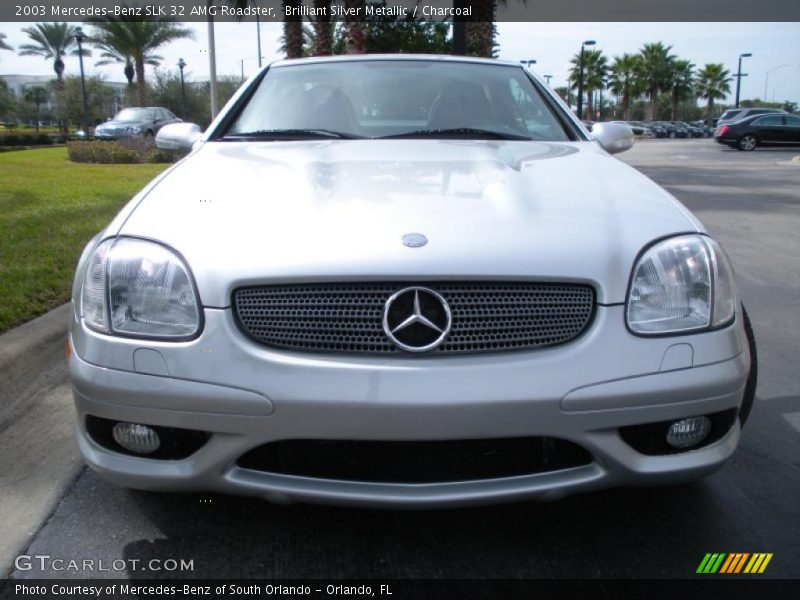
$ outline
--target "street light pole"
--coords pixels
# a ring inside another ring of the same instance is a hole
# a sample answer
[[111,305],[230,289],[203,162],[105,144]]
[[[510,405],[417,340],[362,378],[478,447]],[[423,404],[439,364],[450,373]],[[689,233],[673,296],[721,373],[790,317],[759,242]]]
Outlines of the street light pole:
[[187,117],[186,100],[185,88],[184,75],[184,69],[187,65],[183,58],[179,58],[177,65],[180,71],[181,86],[182,100],[182,106],[183,118],[185,121]]
[[260,22],[260,18],[258,13],[256,13],[257,37],[258,62],[259,70],[262,66],[262,56],[261,43]]
[[81,27],[76,27],[74,35],[75,39],[78,45],[78,51],[80,67],[82,96],[83,112],[83,121],[82,125],[84,133],[87,139],[89,138],[88,123],[88,109],[83,60],[82,44],[86,37],[83,32]]
[[579,76],[578,87],[577,110],[577,116],[579,120],[583,118],[583,90],[584,68],[584,52],[585,46],[591,46],[596,44],[595,40],[587,40],[582,43],[579,59]]
[[528,68],[530,68],[531,64],[535,64],[538,62],[534,59],[529,59],[527,60],[520,60],[520,63],[523,64],[527,65]]
[[548,86],[550,85],[550,80],[552,79],[553,75],[550,75],[547,74],[543,75],[544,78],[545,79]]
[[768,86],[768,82],[770,73],[779,69],[789,66],[788,64],[783,64],[778,66],[771,69],[767,70],[765,78],[764,97],[764,101],[767,102]]
[[742,73],[742,58],[751,57],[753,53],[743,53],[739,55],[738,62],[738,69],[736,75],[737,81],[735,103],[735,107],[739,108],[740,104],[740,92]]

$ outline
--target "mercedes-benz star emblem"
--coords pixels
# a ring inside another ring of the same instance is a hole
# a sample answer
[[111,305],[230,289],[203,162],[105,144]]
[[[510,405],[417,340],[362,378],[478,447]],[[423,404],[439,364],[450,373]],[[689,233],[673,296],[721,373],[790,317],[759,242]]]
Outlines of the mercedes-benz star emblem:
[[426,287],[408,287],[397,292],[388,299],[384,307],[383,327],[388,338],[398,347],[409,352],[421,353],[434,349],[443,343],[451,328],[452,317],[448,302],[438,293]]
[[424,234],[418,233],[408,233],[402,236],[402,241],[404,245],[410,248],[417,248],[425,246],[428,242],[427,238]]

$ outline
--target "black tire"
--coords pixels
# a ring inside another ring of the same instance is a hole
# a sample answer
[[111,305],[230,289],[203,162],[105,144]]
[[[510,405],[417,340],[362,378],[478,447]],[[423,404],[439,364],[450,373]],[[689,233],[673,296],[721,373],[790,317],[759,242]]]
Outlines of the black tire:
[[749,416],[753,406],[757,382],[758,371],[757,350],[754,332],[746,309],[742,305],[742,312],[745,331],[747,338],[751,361],[750,371],[748,377],[745,388],[743,400],[739,412],[739,416],[740,422],[743,427]]
[[745,134],[738,140],[737,144],[737,148],[742,151],[754,151],[758,144],[757,138],[754,135],[750,134]]

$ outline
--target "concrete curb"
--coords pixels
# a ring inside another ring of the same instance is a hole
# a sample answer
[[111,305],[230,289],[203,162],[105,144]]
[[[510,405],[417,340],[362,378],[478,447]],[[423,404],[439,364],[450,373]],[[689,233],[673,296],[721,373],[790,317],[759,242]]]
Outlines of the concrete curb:
[[790,162],[792,164],[800,165],[800,155],[798,156],[796,156],[791,159]]
[[14,558],[25,550],[65,493],[83,465],[73,438],[74,409],[64,354],[70,304],[65,304],[34,320],[0,335],[0,466],[0,512],[3,516],[3,534],[0,540],[0,579],[12,571]]
[[70,303],[66,303],[31,321],[0,335],[0,380],[4,381],[0,393],[0,424],[4,421],[5,414],[15,399],[17,390],[34,376],[39,366],[33,358],[41,356],[43,351],[50,348],[55,344],[61,343],[62,350],[66,339]]

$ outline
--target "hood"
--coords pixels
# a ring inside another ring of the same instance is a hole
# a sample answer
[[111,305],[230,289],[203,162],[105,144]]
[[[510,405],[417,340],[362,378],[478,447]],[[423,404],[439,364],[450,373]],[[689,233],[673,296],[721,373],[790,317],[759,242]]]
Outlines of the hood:
[[149,121],[145,120],[127,121],[111,120],[98,125],[96,129],[108,129],[117,130],[126,129],[129,127],[141,126]]
[[[156,239],[180,251],[192,268],[204,306],[228,307],[234,287],[269,282],[382,279],[419,281],[443,279],[516,279],[586,282],[596,286],[599,303],[623,303],[635,256],[651,241],[670,234],[699,230],[702,226],[674,199],[648,179],[589,142],[562,143],[441,140],[336,140],[300,142],[208,142],[153,184],[133,210],[113,223],[110,232]],[[401,237],[409,232],[423,233],[430,242],[422,248],[405,248]]]

